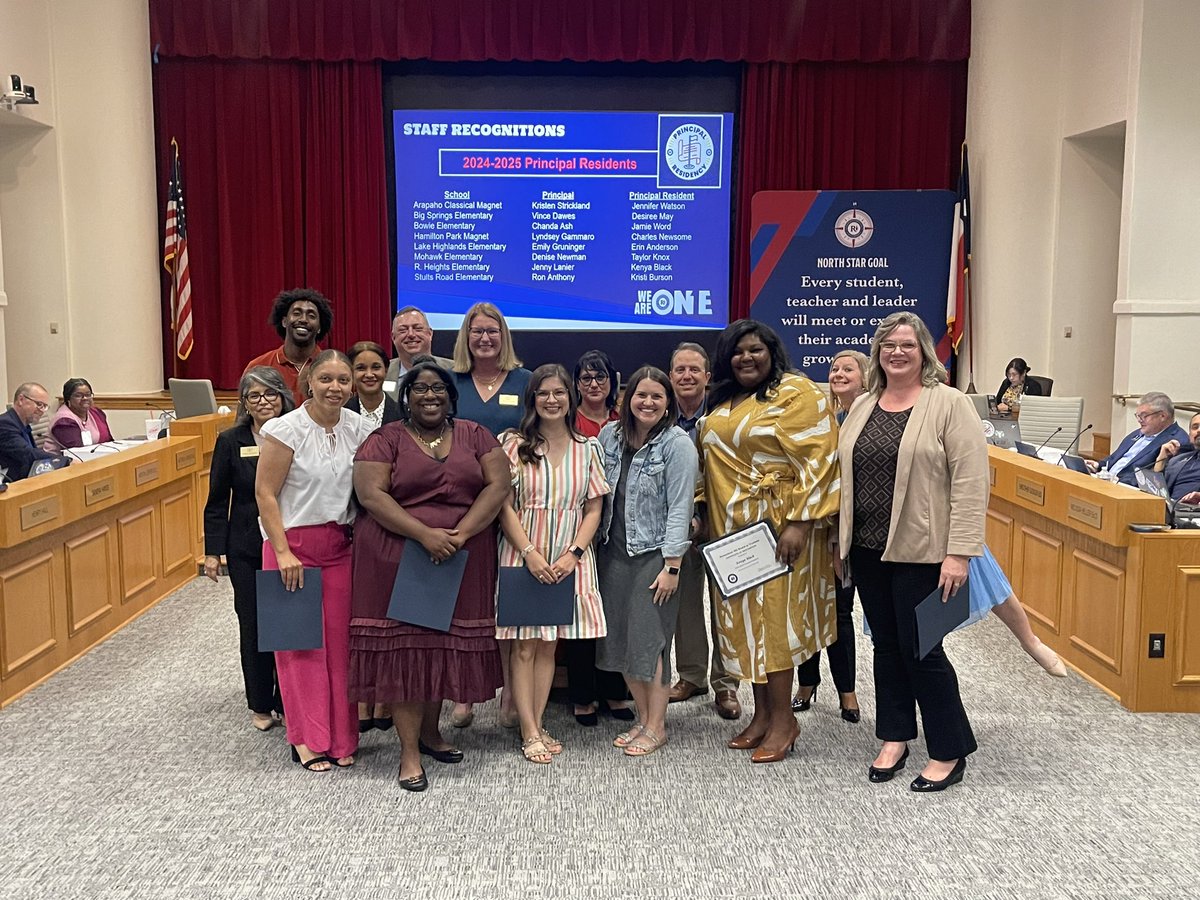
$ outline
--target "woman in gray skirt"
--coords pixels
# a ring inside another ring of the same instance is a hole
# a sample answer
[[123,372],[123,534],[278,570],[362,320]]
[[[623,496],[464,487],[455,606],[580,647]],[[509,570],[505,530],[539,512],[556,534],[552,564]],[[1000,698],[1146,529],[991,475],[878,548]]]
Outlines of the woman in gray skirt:
[[690,544],[689,535],[698,465],[697,451],[684,431],[674,424],[678,418],[677,404],[666,373],[647,365],[636,371],[630,380],[619,419],[602,428],[599,439],[604,452],[606,479],[614,492],[601,529],[605,541],[598,553],[598,573],[608,632],[597,646],[597,667],[623,674],[639,713],[638,723],[613,740],[628,756],[643,756],[656,751],[667,742],[665,722],[670,680],[669,656],[677,615],[676,593],[681,559]]

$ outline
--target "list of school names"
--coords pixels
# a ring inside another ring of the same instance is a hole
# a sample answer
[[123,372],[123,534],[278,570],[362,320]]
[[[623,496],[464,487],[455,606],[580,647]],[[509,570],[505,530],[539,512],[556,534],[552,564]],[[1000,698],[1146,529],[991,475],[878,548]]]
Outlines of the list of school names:
[[[468,190],[443,192],[442,199],[413,202],[413,281],[418,282],[494,282],[503,257],[518,254],[518,248],[491,235],[520,233],[501,217],[511,215],[503,201],[478,199]],[[578,199],[575,191],[543,191],[529,204],[529,281],[572,283],[583,276],[585,267],[593,255],[597,232],[593,219],[600,216],[590,200]],[[676,231],[676,216],[686,210],[695,193],[677,191],[629,192],[630,281],[641,283],[670,277],[674,270],[673,253],[685,248],[694,235]]]

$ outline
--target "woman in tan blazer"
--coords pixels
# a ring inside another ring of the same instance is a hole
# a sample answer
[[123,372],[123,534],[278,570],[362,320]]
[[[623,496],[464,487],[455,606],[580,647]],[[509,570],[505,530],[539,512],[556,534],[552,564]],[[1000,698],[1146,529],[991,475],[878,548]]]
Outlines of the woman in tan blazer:
[[930,332],[916,315],[904,312],[888,316],[876,330],[868,368],[869,395],[857,401],[844,422],[839,439],[842,485],[839,536],[840,556],[848,558],[874,644],[874,674],[877,702],[877,735],[884,743],[868,772],[871,782],[889,781],[904,765],[909,753],[907,742],[917,737],[916,710],[920,708],[930,760],[910,788],[917,792],[940,791],[961,780],[968,756],[977,746],[959,694],[956,674],[939,643],[922,661],[914,658],[915,605],[940,586],[944,597],[956,592],[966,579],[969,558],[982,554],[988,493],[987,449],[973,405],[965,395],[945,385],[946,372],[937,359]]

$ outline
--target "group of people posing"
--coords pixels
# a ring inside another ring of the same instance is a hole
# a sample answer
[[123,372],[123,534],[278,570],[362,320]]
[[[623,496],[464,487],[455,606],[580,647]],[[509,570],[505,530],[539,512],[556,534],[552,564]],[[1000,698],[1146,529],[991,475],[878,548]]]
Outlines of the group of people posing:
[[[216,580],[225,557],[241,629],[242,666],[253,726],[266,731],[285,715],[293,759],[312,772],[353,765],[362,727],[394,725],[400,741],[399,784],[414,792],[429,786],[422,756],[453,765],[464,758],[438,726],[443,700],[454,701],[453,725],[470,725],[473,707],[501,693],[501,722],[519,729],[521,754],[532,764],[550,765],[565,749],[543,721],[561,643],[577,722],[594,726],[601,710],[626,721],[612,743],[631,758],[655,753],[668,743],[667,704],[716,688],[718,713],[738,719],[737,683],[753,683],[753,715],[728,744],[761,763],[783,760],[800,734],[795,715],[815,700],[820,650],[827,647],[845,721],[858,722],[851,606],[856,588],[874,646],[879,754],[867,769],[871,781],[887,781],[905,765],[920,708],[930,757],[911,789],[937,791],[959,781],[975,743],[952,666],[940,646],[920,660],[912,654],[914,605],[938,587],[948,596],[972,576],[972,606],[981,615],[994,606],[1034,659],[1056,675],[1062,663],[1032,635],[1019,603],[983,545],[988,483],[983,433],[970,400],[947,385],[926,327],[913,314],[897,313],[880,324],[869,357],[851,350],[834,357],[829,395],[789,367],[784,347],[771,328],[750,319],[732,323],[719,337],[712,358],[696,343],[676,347],[665,371],[647,364],[632,374],[618,403],[618,374],[603,350],[586,352],[570,372],[558,363],[523,369],[501,311],[479,302],[464,316],[451,361],[429,356],[432,334],[420,310],[402,309],[393,322],[396,359],[372,341],[355,344],[347,354],[318,347],[333,321],[329,304],[319,293],[305,290],[281,293],[271,314],[284,346],[253,361],[241,379],[238,423],[217,438],[205,515],[205,573]],[[697,545],[762,520],[772,524],[786,574],[728,598],[710,591],[715,645],[711,673],[705,672],[704,573]],[[255,569],[278,570],[286,588],[296,589],[312,566],[321,569],[324,640],[321,649],[262,653],[256,648]],[[389,619],[393,587],[420,596],[422,584],[394,585],[403,554],[420,552],[439,565],[464,551],[467,563],[448,632]],[[559,626],[496,627],[497,569],[523,565],[538,582],[574,584],[574,620]],[[680,680],[672,689],[670,654],[677,627],[689,633],[679,649]]]

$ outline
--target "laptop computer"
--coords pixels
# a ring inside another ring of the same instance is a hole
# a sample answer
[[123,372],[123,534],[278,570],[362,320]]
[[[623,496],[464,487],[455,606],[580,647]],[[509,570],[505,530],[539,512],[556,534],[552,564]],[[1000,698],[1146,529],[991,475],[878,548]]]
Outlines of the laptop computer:
[[970,394],[969,396],[981,420],[987,419],[991,417],[991,411],[989,401],[994,405],[994,398],[987,395],[977,394]]
[[1066,454],[1060,455],[1059,464],[1070,470],[1085,474],[1090,474],[1085,461],[1082,457]]
[[991,427],[991,434],[985,426],[985,436],[988,442],[998,447],[1005,448],[1016,448],[1021,441],[1021,436],[1019,424],[1016,420],[990,418],[986,421]]
[[64,456],[58,456],[53,458],[36,460],[31,466],[29,472],[29,477],[47,473],[65,467],[70,464],[70,459]]
[[1155,471],[1150,467],[1143,467],[1135,470],[1135,478],[1139,488],[1144,492],[1156,495],[1169,502],[1169,492],[1166,485],[1164,473]]

